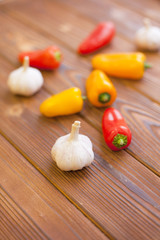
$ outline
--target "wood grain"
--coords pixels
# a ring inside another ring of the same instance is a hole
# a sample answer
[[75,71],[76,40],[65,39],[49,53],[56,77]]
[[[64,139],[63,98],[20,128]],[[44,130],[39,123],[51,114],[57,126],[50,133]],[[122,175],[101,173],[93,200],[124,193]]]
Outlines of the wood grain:
[[[160,22],[160,13],[159,15],[160,9],[160,5],[159,1],[155,0],[150,1],[150,0],[135,1],[123,0],[115,0],[113,1],[121,5],[124,4],[122,5],[126,8],[128,8],[137,12],[142,16],[155,20],[157,23]],[[147,7],[144,7],[145,6]]]
[[[39,230],[39,229],[31,219],[21,210],[19,206],[18,207],[9,195],[8,195],[4,189],[2,189],[1,192],[1,212],[2,216],[1,221],[1,229],[5,232],[6,236],[5,240],[6,238],[10,239],[11,235],[14,239],[30,239],[34,238],[39,239],[47,239],[46,235],[40,231]],[[2,174],[1,179],[1,181],[4,181],[8,175],[6,175]],[[1,165],[2,169],[0,170],[3,170],[2,163]],[[2,177],[3,177],[5,178],[3,180]]]
[[[66,46],[75,53],[80,42],[87,36],[90,31],[94,28],[97,21],[102,21],[106,20],[106,13],[109,19],[114,21],[116,25],[117,30],[117,34],[112,43],[109,47],[103,48],[102,51],[113,52],[132,51],[136,51],[135,47],[133,43],[133,32],[135,32],[137,25],[141,25],[142,18],[135,15],[137,13],[124,11],[124,9],[120,10],[118,5],[117,9],[109,3],[98,2],[82,1],[78,0],[73,2],[72,0],[63,2],[63,5],[56,1],[48,1],[41,0],[41,6],[43,10],[39,11],[35,0],[32,4],[32,10],[29,6],[28,1],[23,0],[23,1],[10,4],[10,7],[4,7],[3,11],[15,18],[28,24],[33,28],[39,31],[49,35],[53,36],[59,40],[64,46]],[[153,64],[153,68],[146,71],[142,81],[133,81],[121,80],[122,84],[128,85],[149,97],[156,102],[160,103],[160,96],[159,98],[160,87],[159,78],[157,77],[160,73],[158,60],[159,56],[159,53],[147,53],[147,60]],[[125,39],[124,37],[127,32],[129,39]],[[123,21],[121,20],[122,16],[121,17],[122,13],[125,14]],[[63,19],[60,14],[55,14],[60,11],[63,17]],[[115,18],[120,15],[120,20]],[[130,22],[125,20],[131,18]],[[64,7],[64,3],[69,5]],[[117,11],[121,11],[118,16]],[[33,16],[30,19],[30,13]],[[43,23],[41,21],[43,15]],[[56,24],[52,24],[53,21]]]
[[0,137],[1,144],[0,149],[1,154],[0,171],[0,179],[2,186],[2,212],[3,216],[2,221],[3,225],[2,227],[9,239],[10,233],[12,231],[14,239],[46,239],[50,238],[63,239],[80,239],[84,236],[89,239],[108,239],[98,229],[61,194],[32,166],[23,158],[21,154],[16,151],[3,137]]
[[[113,0],[111,5],[110,1],[98,1],[90,0],[86,2],[79,1],[71,1],[73,0],[65,1],[61,0],[62,3],[68,5],[70,10],[71,11],[75,12],[75,10],[85,18],[87,21],[86,25],[92,21],[94,24],[93,29],[96,23],[100,21],[112,20],[116,25],[116,36],[110,46],[102,49],[100,52],[116,52],[138,51],[137,50],[134,43],[134,35],[137,30],[137,26],[142,26],[142,16],[134,12],[135,11],[128,10],[128,6],[124,8],[120,5],[115,4]],[[160,95],[159,97],[160,88],[159,84],[158,77],[160,73],[159,65],[158,65],[160,54],[159,52],[156,53],[146,52],[147,60],[148,62],[152,63],[152,67],[149,71],[145,72],[143,79],[143,84],[139,81],[127,81],[123,80],[123,83],[132,87],[144,94],[151,97],[151,99],[160,103]],[[84,35],[79,39],[84,39],[88,34],[88,32],[84,30],[85,31]],[[86,29],[85,25],[83,25],[83,29]],[[157,88],[157,92],[155,94],[155,88]],[[126,19],[130,19],[130,21],[126,21]],[[151,86],[154,88],[151,90]],[[158,23],[152,23],[157,24]]]
[[[69,5],[72,10],[73,6],[79,11],[79,15],[81,13],[83,14],[90,19],[94,20],[103,21],[110,19],[110,20],[114,21],[117,27],[117,31],[121,36],[122,37],[133,42],[134,33],[138,28],[138,26],[143,25],[143,21],[145,15],[145,12],[150,8],[151,11],[153,11],[151,5],[153,6],[155,5],[151,3],[156,1],[154,0],[147,6],[147,2],[145,8],[143,7],[142,2],[135,1],[135,3],[129,4],[123,4],[123,3],[128,0],[113,0],[112,2],[109,0],[103,0],[99,1],[93,0],[88,0],[87,2],[83,1],[81,5],[79,0],[74,1],[72,0],[67,1],[61,0],[57,2],[63,2],[62,6],[64,6],[64,4]],[[157,15],[155,14],[155,20],[152,20],[152,23],[156,25],[160,26],[160,23],[158,18],[156,18]],[[140,6],[136,8],[136,11],[131,7],[134,5],[138,5]],[[157,4],[157,8],[155,12],[160,10],[160,5]],[[140,13],[137,9],[141,9]],[[86,7],[90,6],[90,8]],[[130,19],[130,21],[126,20]],[[145,2],[144,0],[142,1]]]
[[[160,125],[159,120],[159,114],[160,110],[158,105],[154,104],[145,97],[130,88],[130,86],[124,86],[117,79],[112,79],[118,91],[118,98],[113,106],[117,107],[123,114],[133,133],[133,138],[132,145],[127,149],[128,153],[135,157],[149,168],[153,170],[155,173],[160,174],[159,152],[160,148],[159,142],[160,136],[157,130]],[[80,56],[73,54],[61,45],[59,44],[63,50],[64,58],[63,64],[59,70],[52,73],[43,72],[45,80],[45,89],[52,94],[63,90],[72,86],[76,86],[81,88],[84,95],[85,95],[85,83],[86,79],[90,73],[90,67],[89,63],[80,58]],[[31,49],[42,48],[53,43],[52,42],[52,38],[48,39],[31,30],[26,26],[19,24],[14,20],[2,14],[0,19],[3,19],[4,25],[8,26],[7,30],[3,29],[4,32],[3,37],[3,41],[0,41],[1,54],[16,66],[18,52],[25,49],[25,47]],[[104,109],[97,109],[86,102],[83,110],[81,113],[81,117],[99,130],[101,134],[101,120]],[[53,38],[54,43],[59,43]],[[151,147],[155,144],[156,148]],[[21,33],[19,33],[19,29],[21,29]],[[11,67],[8,72],[12,70]],[[150,144],[147,144],[149,140]]]
[[[38,107],[41,100],[49,95],[43,90],[31,99],[13,96],[9,93],[5,84],[2,84],[1,93],[3,100],[0,105],[0,111],[3,112],[1,119],[1,128],[4,134],[25,157],[59,190],[78,208],[88,217],[106,234],[111,237],[120,239],[129,238],[134,235],[134,239],[144,238],[149,239],[156,238],[159,233],[158,223],[159,203],[159,178],[129,155],[125,152],[117,153],[113,153],[106,149],[104,142],[100,133],[95,129],[89,125],[78,115],[71,116],[52,119],[47,119],[39,115]],[[94,145],[95,157],[94,164],[90,167],[81,171],[65,173],[60,171],[55,165],[51,159],[50,154],[50,150],[56,138],[67,133],[70,129],[71,123],[78,118],[82,123],[82,133],[87,134],[91,139]],[[3,82],[9,69],[8,64],[3,61],[1,66],[3,66],[3,72],[0,72],[1,80]]]
[[[154,62],[155,68],[145,73],[143,80],[136,83],[112,79],[118,91],[118,98],[114,105],[125,117],[133,133],[133,141],[128,150],[115,153],[109,150],[104,143],[101,130],[101,119],[104,109],[98,110],[86,102],[82,113],[71,116],[48,119],[39,114],[39,106],[43,99],[70,86],[79,86],[85,94],[85,80],[90,71],[90,57],[83,58],[74,53],[81,39],[94,27],[96,22],[105,19],[105,14],[111,14],[117,25],[118,34],[112,44],[106,51],[134,50],[131,40],[133,32],[142,18],[138,11],[134,12],[131,7],[127,8],[123,2],[122,6],[114,0],[112,5],[109,0],[97,2],[92,0],[82,1],[77,0],[76,4],[71,0],[67,2],[43,0],[33,2],[24,0],[6,4],[1,7],[0,20],[2,22],[0,46],[1,51],[0,64],[0,94],[2,98],[0,105],[0,128],[5,140],[1,148],[6,150],[1,151],[3,158],[0,178],[3,178],[3,215],[5,219],[3,223],[3,235],[7,240],[8,234],[14,239],[20,235],[20,239],[27,238],[27,234],[33,238],[50,238],[63,239],[67,237],[71,239],[106,239],[101,231],[111,239],[149,239],[157,240],[160,234],[160,221],[159,217],[160,203],[160,179],[153,172],[160,175],[159,152],[159,105],[152,102],[148,98],[158,102],[159,82],[158,54],[154,55],[147,54],[148,58]],[[43,72],[45,84],[42,90],[34,96],[30,98],[14,96],[8,91],[6,84],[8,73],[19,65],[16,59],[19,51],[41,48],[54,43],[59,45],[64,55],[63,65],[55,72]],[[95,155],[95,161],[91,166],[81,171],[65,173],[59,170],[53,162],[50,155],[50,148],[58,137],[69,132],[72,122],[78,119],[82,124],[81,132],[89,136],[93,143]],[[130,23],[118,19],[122,13],[124,18],[130,18]],[[32,226],[29,233],[26,231]],[[5,224],[9,219],[9,225]],[[105,11],[106,6],[110,7]]]

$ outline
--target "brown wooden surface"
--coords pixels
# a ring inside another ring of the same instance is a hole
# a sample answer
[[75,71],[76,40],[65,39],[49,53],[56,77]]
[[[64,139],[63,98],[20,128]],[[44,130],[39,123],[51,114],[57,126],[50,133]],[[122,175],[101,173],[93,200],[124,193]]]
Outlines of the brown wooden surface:
[[[153,68],[146,71],[143,79],[137,82],[126,80],[112,79],[118,91],[118,97],[113,106],[120,110],[127,122],[133,134],[133,140],[128,149],[120,152],[113,152],[107,148],[102,136],[101,125],[101,119],[104,109],[96,109],[86,101],[81,113],[66,117],[59,117],[52,119],[47,119],[39,114],[39,104],[47,97],[71,86],[79,86],[85,95],[85,81],[91,70],[90,60],[91,56],[83,57],[77,55],[76,50],[79,43],[94,27],[97,22],[109,19],[115,21],[117,32],[116,36],[111,45],[100,51],[110,52],[123,51],[134,51],[133,37],[141,22],[144,17],[150,17],[155,24],[160,26],[158,11],[160,7],[157,0],[151,1],[107,0],[74,0],[63,1],[39,0],[34,1],[28,0],[16,1],[1,1],[0,6],[0,20],[1,24],[0,33],[0,94],[1,98],[0,107],[0,128],[2,135],[0,139],[0,175],[2,203],[0,212],[1,216],[0,239],[128,239],[151,239],[158,240],[160,235],[160,120],[160,108],[159,53],[147,53],[147,59],[152,63]],[[9,91],[6,84],[8,75],[11,71],[19,66],[17,56],[20,51],[43,48],[52,44],[58,45],[62,50],[64,57],[63,63],[59,69],[53,72],[43,72],[45,83],[41,91],[31,98],[13,96]],[[80,120],[82,124],[81,132],[89,136],[92,141],[95,154],[94,163],[89,167],[81,171],[65,173],[59,170],[53,162],[50,155],[50,149],[58,137],[68,133],[74,120]]]

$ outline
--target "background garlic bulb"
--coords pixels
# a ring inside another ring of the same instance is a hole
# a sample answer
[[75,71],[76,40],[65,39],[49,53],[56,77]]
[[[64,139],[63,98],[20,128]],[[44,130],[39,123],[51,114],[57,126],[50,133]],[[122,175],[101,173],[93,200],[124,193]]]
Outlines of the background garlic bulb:
[[53,159],[57,164],[57,165],[60,169],[65,171],[76,170],[82,169],[83,167],[88,166],[91,164],[94,158],[94,154],[92,150],[92,144],[90,140],[87,136],[80,134],[79,133],[80,123],[79,121],[75,121],[73,125],[72,123],[72,128],[71,133],[61,137],[57,139],[57,140],[53,146],[51,151],[51,155]]
[[17,69],[10,73],[8,80],[8,86],[10,90],[12,93],[21,95],[26,96],[30,96],[37,92],[42,86],[44,81],[42,75],[40,71],[34,68],[30,67],[29,66],[29,57],[25,57],[23,66]]
[[160,47],[160,28],[151,25],[151,24],[149,19],[144,19],[144,27],[140,28],[137,32],[135,37],[135,41],[138,48],[146,50],[155,51],[159,49]]

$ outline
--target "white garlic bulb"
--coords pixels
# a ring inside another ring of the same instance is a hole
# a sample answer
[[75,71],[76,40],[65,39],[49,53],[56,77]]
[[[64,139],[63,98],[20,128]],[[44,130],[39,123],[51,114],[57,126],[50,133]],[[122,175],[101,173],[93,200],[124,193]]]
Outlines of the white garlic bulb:
[[24,62],[23,66],[11,72],[8,79],[8,86],[11,92],[15,94],[26,96],[30,96],[36,93],[42,86],[44,81],[42,75],[40,71],[34,68],[30,67],[29,66],[29,58],[28,56],[24,58]]
[[144,27],[140,28],[137,32],[135,37],[135,41],[138,48],[146,50],[155,51],[159,49],[160,47],[160,28],[151,25],[151,24],[149,19],[144,19]]
[[87,136],[80,134],[79,133],[80,123],[79,121],[75,121],[73,125],[72,123],[72,128],[71,133],[61,137],[57,139],[51,150],[51,155],[53,159],[56,163],[57,165],[60,169],[65,171],[78,170],[82,169],[84,167],[89,166],[92,162],[94,158],[94,154],[92,148],[92,144],[90,140]]

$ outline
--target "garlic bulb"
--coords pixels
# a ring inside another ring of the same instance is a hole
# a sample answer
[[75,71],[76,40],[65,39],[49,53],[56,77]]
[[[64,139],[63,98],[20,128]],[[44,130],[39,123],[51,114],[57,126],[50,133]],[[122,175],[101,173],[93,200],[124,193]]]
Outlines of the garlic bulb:
[[10,73],[8,80],[8,86],[11,92],[15,94],[26,96],[30,96],[37,92],[42,86],[44,81],[42,75],[40,71],[34,68],[30,67],[29,66],[29,58],[28,56],[24,58],[24,62],[23,66],[17,69]]
[[146,50],[155,51],[159,49],[160,47],[160,28],[151,25],[151,24],[149,19],[144,19],[144,27],[140,28],[137,32],[135,37],[135,41],[138,48]]
[[90,140],[87,136],[80,134],[79,133],[80,123],[79,121],[75,121],[73,125],[72,123],[72,128],[71,133],[61,137],[57,139],[57,140],[53,146],[51,151],[51,155],[53,159],[61,170],[67,171],[76,170],[82,169],[84,167],[89,166],[92,162],[94,158],[94,154],[92,150],[92,144]]

